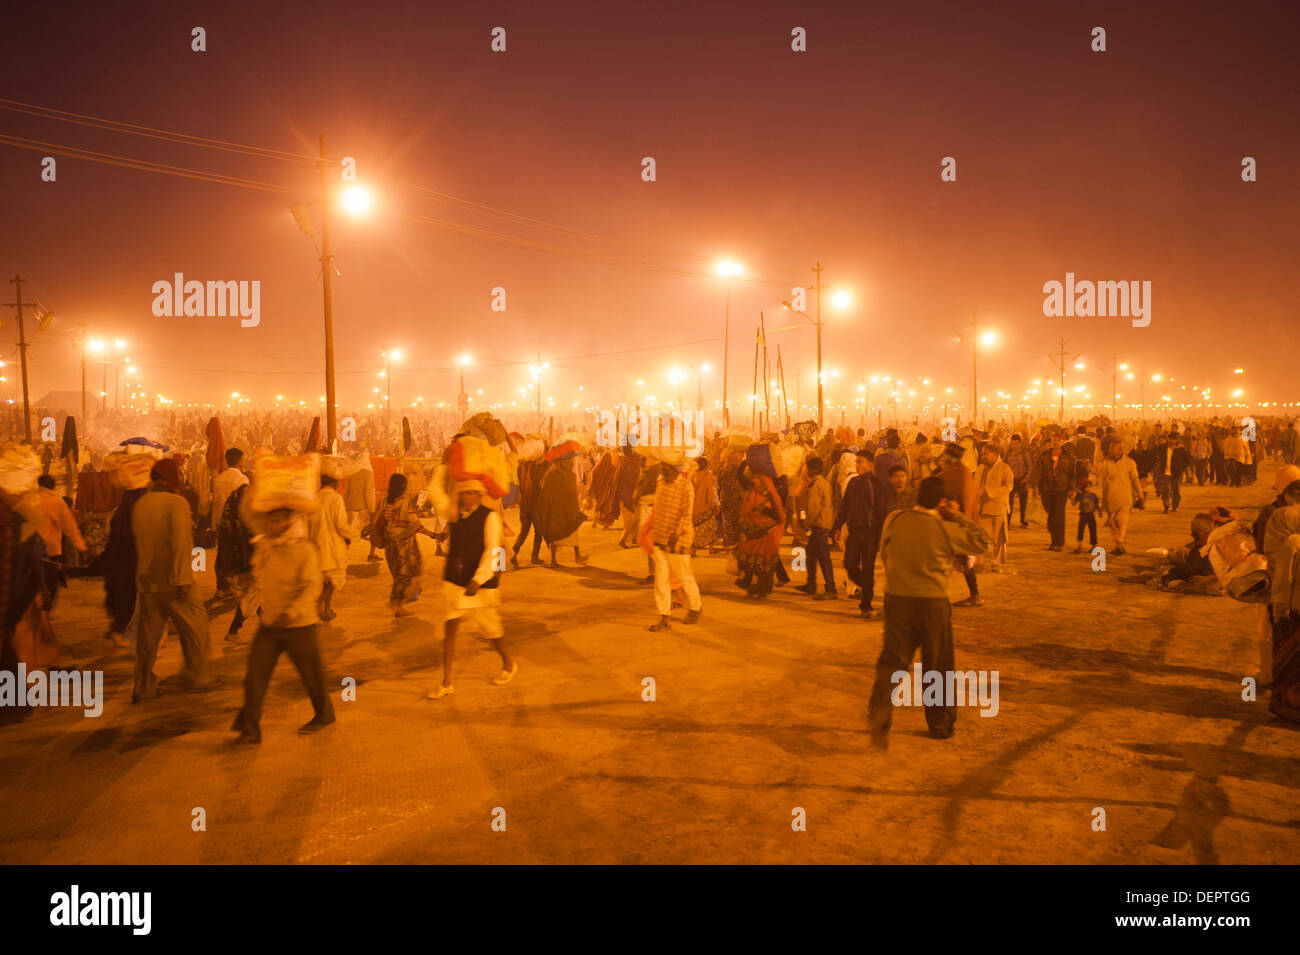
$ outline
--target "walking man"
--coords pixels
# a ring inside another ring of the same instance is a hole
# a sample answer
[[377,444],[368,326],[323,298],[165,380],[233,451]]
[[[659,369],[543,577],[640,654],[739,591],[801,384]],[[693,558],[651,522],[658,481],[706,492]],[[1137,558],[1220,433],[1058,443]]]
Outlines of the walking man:
[[[812,456],[805,463],[809,479],[806,508],[806,526],[808,531],[807,552],[807,582],[800,590],[819,600],[835,600],[837,596],[830,546],[831,531],[834,515],[831,504],[831,487],[823,472],[822,460]],[[823,594],[817,594],[817,578],[819,568],[823,578],[825,590]]]
[[303,680],[314,710],[314,718],[299,728],[299,734],[313,734],[336,721],[332,702],[326,690],[318,641],[319,599],[322,583],[319,553],[308,537],[304,519],[288,507],[267,512],[264,521],[265,532],[254,537],[253,568],[261,601],[260,624],[252,642],[245,679],[244,704],[230,729],[240,733],[238,743],[261,743],[260,716],[273,671],[281,653],[287,653]]
[[1047,519],[1050,540],[1049,549],[1053,551],[1062,551],[1065,543],[1066,504],[1076,481],[1076,465],[1073,446],[1066,444],[1063,432],[1058,430],[1051,434],[1048,447],[1042,453],[1035,466],[1035,477]]
[[702,603],[690,556],[694,533],[693,514],[694,484],[682,476],[682,466],[666,462],[661,464],[650,516],[653,547],[651,558],[653,563],[655,602],[661,620],[648,629],[655,632],[670,629],[673,579],[679,583],[688,603],[688,612],[682,622],[693,625],[702,613]]
[[178,493],[180,486],[179,467],[173,459],[161,459],[152,467],[150,490],[137,501],[132,512],[132,530],[136,543],[140,618],[138,627],[133,702],[139,703],[159,695],[159,691],[153,669],[165,624],[170,619],[178,633],[184,658],[183,683],[190,690],[212,689],[218,683],[209,677],[210,642],[207,613],[198,598],[192,567],[193,551],[192,520],[188,502]]
[[1101,491],[1101,505],[1106,514],[1106,524],[1111,530],[1114,541],[1111,553],[1118,555],[1126,553],[1124,544],[1131,512],[1135,502],[1141,500],[1142,492],[1136,465],[1131,457],[1124,454],[1122,442],[1114,438],[1102,449],[1105,457],[1098,471],[1097,482]]
[[[922,481],[917,492],[917,504],[910,509],[892,512],[885,520],[881,538],[881,552],[886,576],[884,638],[870,703],[870,726],[873,746],[886,750],[893,709],[891,694],[895,674],[908,671],[919,645],[923,670],[943,673],[944,685],[950,685],[955,658],[948,587],[950,569],[957,559],[987,553],[989,537],[962,512],[961,503],[945,498],[943,479],[933,476]],[[945,739],[953,735],[956,714],[952,699],[925,706],[926,721],[932,738]]]
[[844,550],[844,563],[848,579],[860,588],[859,605],[862,619],[876,619],[880,614],[873,609],[874,591],[874,569],[879,542],[883,513],[881,498],[885,495],[873,471],[874,451],[868,447],[856,452],[857,475],[849,481],[831,530],[832,536],[837,535],[842,527],[847,527],[848,532]]
[[502,545],[502,525],[499,512],[482,504],[486,488],[478,479],[454,482],[453,491],[457,496],[457,519],[449,523],[448,552],[445,565],[443,591],[448,603],[444,627],[443,656],[443,682],[427,695],[430,700],[437,700],[454,693],[453,674],[456,637],[463,621],[478,628],[488,640],[501,659],[503,669],[491,682],[498,686],[508,684],[518,672],[517,662],[510,657],[503,644],[504,631],[499,611],[500,597],[498,564],[504,569],[504,549]]

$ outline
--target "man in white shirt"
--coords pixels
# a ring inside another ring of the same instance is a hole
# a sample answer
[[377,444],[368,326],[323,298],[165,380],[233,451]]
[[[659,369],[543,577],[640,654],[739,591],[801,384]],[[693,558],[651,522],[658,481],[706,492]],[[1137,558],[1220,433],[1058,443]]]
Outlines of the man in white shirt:
[[325,457],[321,464],[321,487],[318,493],[319,509],[311,515],[309,522],[309,536],[319,551],[323,578],[323,585],[319,601],[321,620],[328,622],[336,617],[331,604],[333,594],[345,584],[347,570],[350,524],[344,500],[337,490],[338,482],[342,475],[341,466],[335,461]]
[[462,622],[466,620],[480,629],[502,659],[502,672],[491,681],[495,686],[510,683],[517,671],[517,664],[506,651],[503,644],[504,633],[499,611],[501,601],[499,588],[500,572],[505,569],[501,517],[497,511],[484,505],[485,486],[478,480],[454,482],[452,490],[457,496],[458,513],[448,530],[448,551],[444,571],[444,594],[448,602],[444,632],[442,684],[428,694],[428,699],[440,699],[454,692],[452,677],[456,636]]

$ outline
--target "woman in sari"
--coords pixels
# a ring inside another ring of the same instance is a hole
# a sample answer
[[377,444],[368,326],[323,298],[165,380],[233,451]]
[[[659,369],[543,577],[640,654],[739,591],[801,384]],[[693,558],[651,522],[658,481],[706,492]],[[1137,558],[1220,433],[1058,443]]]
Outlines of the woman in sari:
[[722,543],[725,548],[734,548],[742,539],[740,529],[740,510],[746,490],[740,483],[740,462],[742,458],[741,452],[728,449],[723,459],[723,465],[718,478],[718,485],[721,511],[720,516]]
[[714,475],[708,468],[708,459],[701,457],[696,459],[698,468],[692,476],[694,487],[694,495],[692,521],[694,528],[694,541],[692,549],[692,557],[696,548],[707,547],[710,553],[716,550],[717,522],[720,506],[717,480]]
[[740,480],[746,490],[740,506],[739,523],[742,540],[734,550],[743,581],[751,599],[764,600],[770,595],[779,560],[779,546],[785,525],[786,515],[778,490],[770,476],[752,471],[747,465],[741,468]]
[[420,593],[419,579],[422,572],[422,559],[418,544],[418,534],[424,530],[412,502],[406,494],[408,483],[406,476],[400,473],[393,473],[388,481],[387,494],[381,505],[374,533],[382,539],[385,557],[393,580],[390,596],[390,604],[396,618],[412,614],[403,607],[404,602],[416,600]]

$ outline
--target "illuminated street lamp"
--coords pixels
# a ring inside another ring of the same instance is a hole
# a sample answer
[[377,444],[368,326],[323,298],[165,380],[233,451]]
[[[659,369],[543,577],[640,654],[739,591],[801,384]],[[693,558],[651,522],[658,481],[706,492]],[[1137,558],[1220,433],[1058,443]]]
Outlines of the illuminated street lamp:
[[[99,355],[104,355],[99,360],[102,366],[102,380],[101,401],[103,410],[107,409],[107,369],[110,359],[106,356],[110,348],[105,341],[97,339],[87,341],[83,350],[83,393],[84,391],[84,366],[86,349]],[[113,340],[112,349],[120,352],[125,350],[126,344],[125,340],[119,338]],[[117,363],[114,361],[115,373],[115,405],[116,401],[117,384],[116,377]]]
[[986,347],[995,344],[997,340],[997,334],[993,331],[978,332],[977,319],[973,312],[970,325],[971,327],[970,340],[972,359],[971,401],[972,399],[971,421],[972,425],[977,424],[978,409],[977,368],[978,344],[983,343]]

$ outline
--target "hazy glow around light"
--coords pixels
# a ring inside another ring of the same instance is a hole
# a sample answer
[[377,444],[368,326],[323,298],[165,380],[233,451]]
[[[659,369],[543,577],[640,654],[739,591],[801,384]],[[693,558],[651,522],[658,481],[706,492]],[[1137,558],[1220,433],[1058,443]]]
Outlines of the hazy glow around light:
[[345,211],[352,215],[363,215],[371,210],[373,203],[373,199],[370,193],[365,187],[358,185],[353,185],[343,190],[340,200]]
[[717,274],[724,277],[740,276],[743,272],[744,268],[741,264],[725,260],[718,263],[716,267]]
[[847,290],[841,290],[833,293],[831,297],[831,306],[837,309],[846,309],[852,304],[852,296]]

